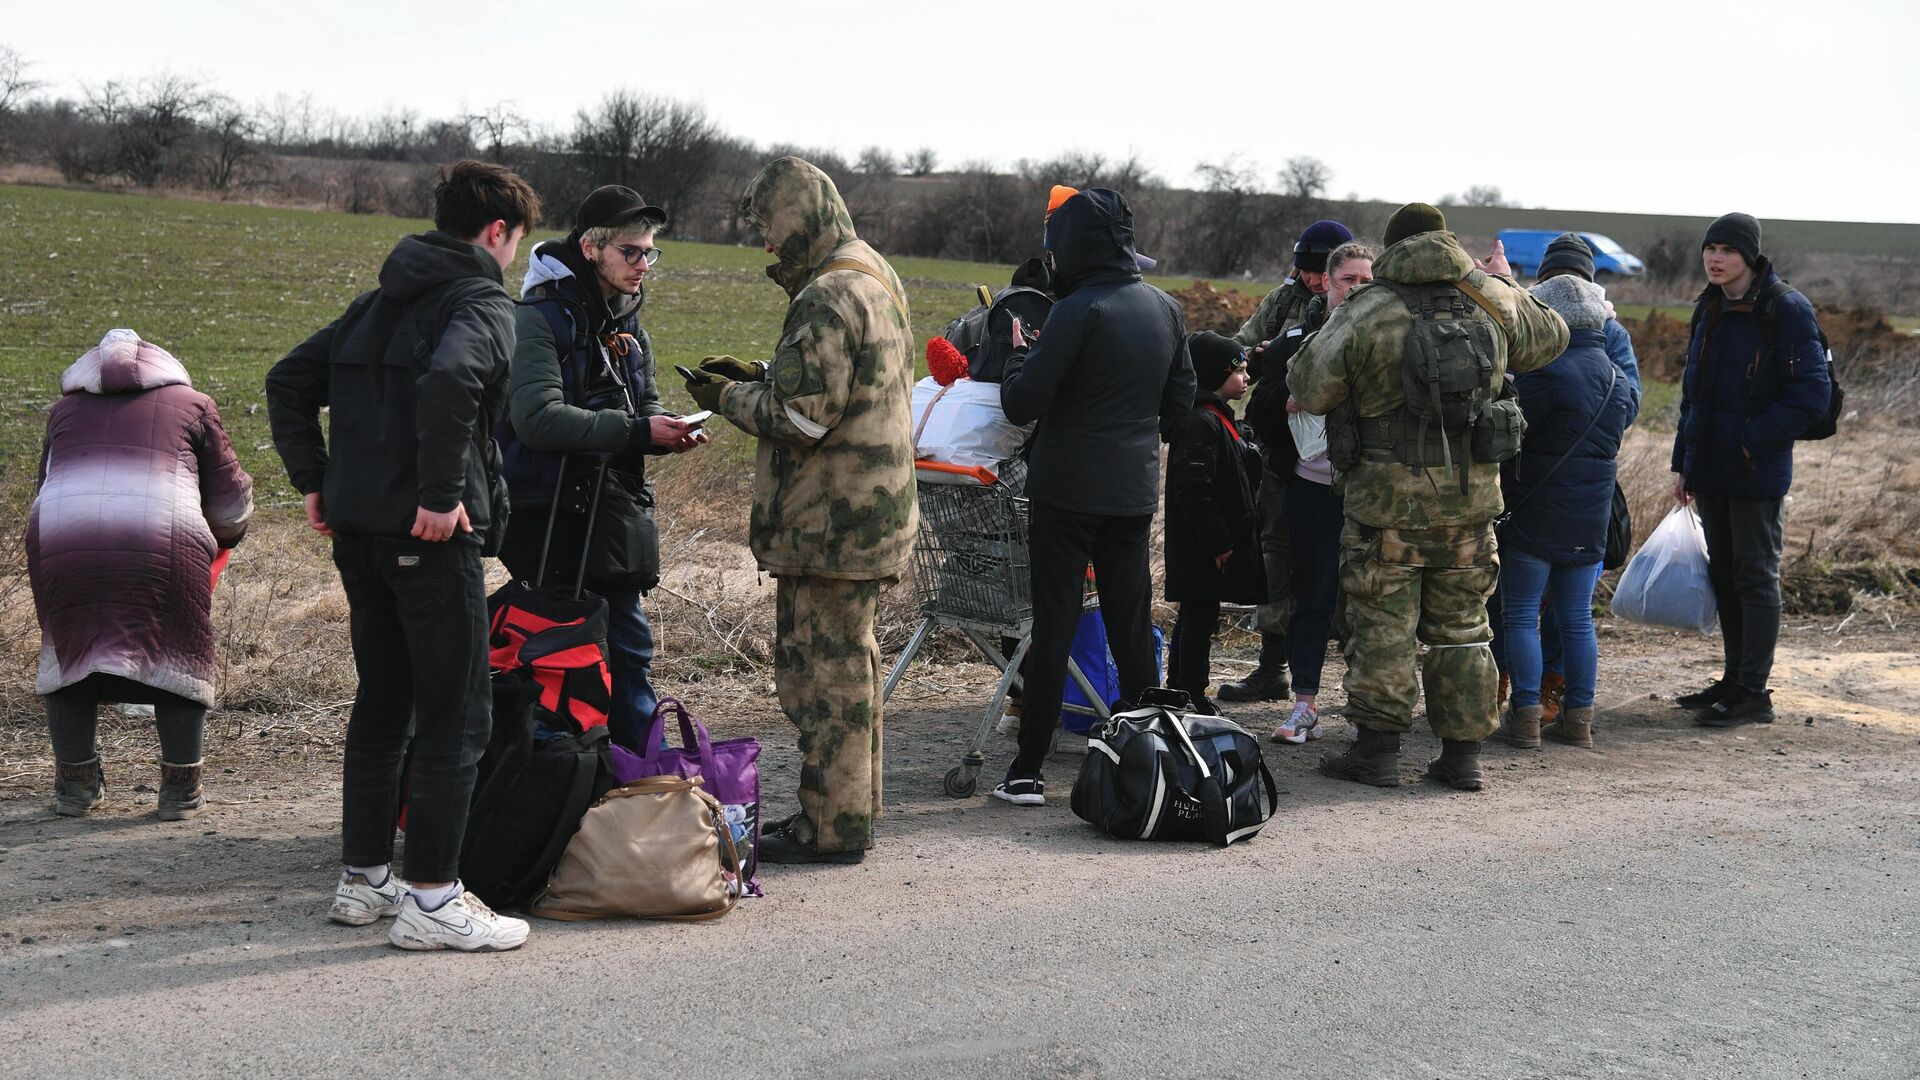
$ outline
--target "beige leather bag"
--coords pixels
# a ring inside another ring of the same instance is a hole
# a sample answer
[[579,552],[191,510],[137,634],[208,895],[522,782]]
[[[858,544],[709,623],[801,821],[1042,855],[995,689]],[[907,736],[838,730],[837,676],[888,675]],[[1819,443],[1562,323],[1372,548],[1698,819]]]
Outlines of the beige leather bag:
[[531,907],[532,915],[571,921],[620,916],[701,921],[725,915],[737,902],[740,882],[724,868],[739,865],[720,802],[699,787],[701,780],[656,775],[611,790],[587,810],[544,891]]

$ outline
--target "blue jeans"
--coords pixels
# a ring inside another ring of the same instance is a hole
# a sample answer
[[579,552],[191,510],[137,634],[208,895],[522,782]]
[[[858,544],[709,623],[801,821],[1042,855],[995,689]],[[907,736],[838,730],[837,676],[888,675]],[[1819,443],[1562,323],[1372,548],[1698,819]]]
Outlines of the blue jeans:
[[1505,647],[1512,683],[1513,708],[1539,705],[1543,664],[1540,634],[1540,610],[1543,597],[1551,603],[1558,626],[1566,685],[1562,708],[1587,708],[1593,706],[1597,677],[1598,644],[1591,613],[1592,596],[1603,566],[1599,561],[1582,565],[1556,565],[1511,547],[1501,551],[1500,586]]
[[614,741],[630,748],[639,749],[657,705],[656,694],[650,682],[650,671],[655,649],[652,633],[641,604],[640,593],[635,592],[605,594],[609,612],[608,643],[612,704],[608,722],[609,734]]

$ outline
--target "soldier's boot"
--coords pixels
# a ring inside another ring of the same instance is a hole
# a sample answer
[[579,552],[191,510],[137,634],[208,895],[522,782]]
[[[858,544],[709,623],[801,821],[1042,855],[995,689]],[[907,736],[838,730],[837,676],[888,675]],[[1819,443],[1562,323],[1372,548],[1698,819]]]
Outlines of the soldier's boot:
[[97,754],[88,761],[73,763],[56,761],[56,815],[82,817],[101,800],[105,788],[101,760]]
[[1592,707],[1566,709],[1554,722],[1543,727],[1542,732],[1546,738],[1577,747],[1590,748],[1594,747],[1591,726],[1594,711]]
[[204,808],[205,800],[201,782],[203,766],[200,761],[185,765],[169,763],[162,761],[162,783],[159,790],[157,815],[160,820],[185,820],[197,816]]
[[1276,634],[1263,634],[1259,660],[1255,669],[1240,681],[1221,684],[1218,697],[1223,701],[1242,702],[1285,699],[1291,690],[1286,657],[1285,636]]
[[1356,740],[1341,754],[1326,754],[1321,757],[1318,768],[1323,775],[1381,787],[1396,787],[1400,785],[1399,762],[1401,732],[1358,727]]
[[1480,742],[1444,739],[1440,756],[1429,763],[1425,773],[1426,778],[1445,784],[1456,790],[1477,791],[1482,787],[1483,777],[1480,765]]
[[1561,673],[1547,672],[1542,677],[1540,693],[1541,719],[1543,724],[1552,723],[1560,714],[1565,687],[1565,679]]
[[1502,741],[1513,746],[1523,748],[1539,748],[1541,743],[1542,706],[1536,705],[1509,709],[1502,717],[1499,728],[1494,735]]

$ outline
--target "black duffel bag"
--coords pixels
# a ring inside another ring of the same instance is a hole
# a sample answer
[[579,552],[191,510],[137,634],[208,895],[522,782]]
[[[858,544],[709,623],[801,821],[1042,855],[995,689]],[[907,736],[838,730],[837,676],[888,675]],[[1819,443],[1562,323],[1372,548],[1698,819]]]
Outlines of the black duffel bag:
[[523,669],[494,675],[494,723],[489,745],[479,764],[459,865],[462,884],[491,906],[503,910],[523,909],[543,888],[589,806],[613,786],[608,757],[607,730],[603,724],[578,730],[540,705],[541,688]]
[[1073,813],[1119,839],[1202,840],[1223,846],[1255,835],[1274,813],[1277,796],[1276,784],[1263,759],[1258,739],[1226,718],[1184,712],[1185,694],[1149,689],[1143,707],[1115,715],[1089,736],[1088,752],[1070,795]]

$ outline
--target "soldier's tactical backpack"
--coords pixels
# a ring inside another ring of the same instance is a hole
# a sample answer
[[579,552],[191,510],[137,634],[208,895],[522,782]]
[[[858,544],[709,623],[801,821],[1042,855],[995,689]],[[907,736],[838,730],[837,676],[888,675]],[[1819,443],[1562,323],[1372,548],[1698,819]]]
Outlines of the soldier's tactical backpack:
[[[968,377],[976,382],[997,384],[1002,380],[1008,361],[1016,350],[1030,344],[1041,328],[1053,304],[1053,299],[1040,289],[1019,285],[993,290],[984,285],[976,287],[980,304],[950,322],[941,334],[968,360]],[[1023,331],[1023,341],[1013,340],[1013,322],[1017,316]]]
[[[1377,277],[1372,283],[1392,291],[1414,316],[1403,354],[1401,372],[1404,403],[1394,414],[1358,419],[1358,450],[1388,450],[1403,465],[1458,471],[1461,493],[1467,492],[1469,463],[1500,463],[1517,455],[1526,424],[1518,402],[1496,376],[1500,324],[1492,306],[1477,286],[1486,276],[1474,270],[1460,281],[1407,285]],[[1335,459],[1336,467],[1348,468],[1358,454],[1348,453],[1348,464]]]
[[1226,718],[1185,712],[1189,699],[1184,692],[1155,688],[1144,691],[1140,708],[1116,714],[1089,734],[1088,751],[1071,793],[1072,812],[1115,838],[1206,841],[1222,846],[1254,836],[1275,812],[1277,789],[1256,737]]

